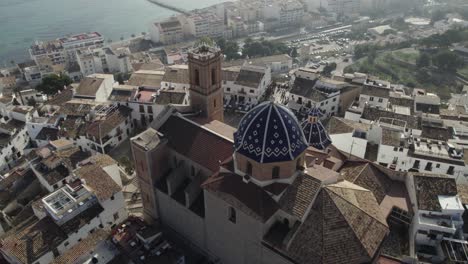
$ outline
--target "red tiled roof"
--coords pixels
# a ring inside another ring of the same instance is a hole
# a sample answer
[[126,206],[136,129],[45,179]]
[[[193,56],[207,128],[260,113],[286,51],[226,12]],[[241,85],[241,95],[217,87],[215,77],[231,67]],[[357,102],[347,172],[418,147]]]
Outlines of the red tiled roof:
[[169,140],[170,147],[180,154],[190,159],[200,165],[213,172],[218,171],[220,165],[220,161],[224,161],[233,154],[233,143],[190,121],[182,117],[173,114],[158,130]]
[[202,185],[203,188],[248,215],[264,222],[268,220],[278,209],[278,205],[265,190],[251,182],[247,183],[243,182],[242,177],[233,173],[216,173],[216,174],[207,179]]

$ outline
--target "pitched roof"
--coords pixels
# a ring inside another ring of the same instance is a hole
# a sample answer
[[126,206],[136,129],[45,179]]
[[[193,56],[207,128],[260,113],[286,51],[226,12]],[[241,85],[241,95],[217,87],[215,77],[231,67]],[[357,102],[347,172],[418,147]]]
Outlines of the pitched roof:
[[363,131],[367,131],[370,127],[370,125],[368,124],[362,123],[355,121],[337,117],[333,116],[334,117],[331,117],[326,126],[329,133],[330,134],[338,134],[351,133],[356,129]]
[[50,217],[46,217],[37,221],[21,230],[15,230],[2,241],[2,250],[3,250],[14,256],[23,263],[33,263],[42,256],[62,243],[67,237],[65,233],[61,229]]
[[100,87],[104,80],[105,79],[93,77],[86,77],[81,80],[81,81],[78,87],[76,88],[75,93],[76,96],[83,96],[92,97],[96,95],[96,93]]
[[59,130],[55,128],[43,127],[37,135],[36,138],[36,140],[57,140],[58,138],[58,136]]
[[371,192],[345,181],[323,188],[319,193],[309,214],[297,231],[287,251],[294,260],[300,263],[320,263],[329,264],[370,262],[376,254],[383,240],[388,232],[387,224],[381,214],[377,203]]
[[296,78],[294,82],[293,86],[290,91],[290,93],[304,97],[312,100],[315,102],[320,102],[324,100],[328,99],[328,95],[326,93],[322,92],[315,88],[314,87],[316,83],[317,80],[310,80],[302,78]]
[[438,197],[440,195],[454,196],[457,195],[457,189],[456,182],[454,178],[450,178],[444,175],[435,175],[416,173],[418,174],[414,174],[414,186],[419,210],[436,211],[441,211],[442,209]]
[[97,230],[75,245],[60,255],[60,256],[53,260],[52,264],[65,264],[76,263],[80,258],[80,257],[88,255],[95,250],[96,246],[102,242],[106,240],[110,233],[102,229],[97,229]]
[[258,88],[261,83],[262,80],[265,75],[265,72],[257,71],[258,70],[241,69],[241,70],[237,76],[237,78],[235,82],[235,84],[252,88]]
[[143,70],[139,70],[141,71],[134,72],[130,78],[127,84],[130,85],[139,86],[156,87],[160,87],[164,76],[164,71],[157,71]]
[[165,72],[164,77],[163,75],[162,81],[166,82],[184,84],[188,84],[190,83],[189,76],[189,72],[188,67],[169,67]]
[[373,193],[379,205],[385,197],[392,184],[392,181],[387,175],[377,168],[377,166],[371,162],[365,161],[347,161],[341,168],[339,172],[342,177],[346,180],[369,190]]
[[382,139],[381,144],[391,146],[397,147],[400,146],[401,134],[399,131],[397,131],[390,129],[383,128],[382,131]]
[[235,208],[250,216],[263,222],[267,221],[278,209],[278,205],[265,190],[251,182],[247,183],[243,182],[242,177],[233,173],[225,173],[221,172],[215,174],[206,180],[202,185],[203,188],[209,192],[217,196],[233,206]]
[[183,104],[186,96],[186,92],[184,91],[160,91],[155,100],[155,103],[160,105],[175,104]]
[[111,198],[114,194],[120,192],[121,188],[112,178],[109,174],[103,170],[101,166],[94,164],[89,164],[81,167],[74,172],[80,179],[84,180],[85,185],[89,187],[93,192],[101,201],[105,201]]
[[371,86],[365,85],[362,90],[361,93],[361,94],[378,97],[385,98],[389,98],[391,90],[387,88],[381,87]]
[[279,201],[279,205],[282,210],[301,219],[302,219],[307,210],[310,206],[314,199],[316,195],[319,191],[321,186],[321,181],[311,176],[306,174],[301,175],[297,176],[293,183],[289,186],[284,194]]
[[190,159],[194,162],[213,172],[217,171],[220,165],[218,161],[224,161],[233,154],[233,144],[232,142],[189,120],[177,115],[173,115],[157,130],[161,133],[169,140],[169,146],[180,154]]
[[113,129],[117,128],[121,124],[126,121],[132,110],[125,106],[121,105],[115,110],[110,113],[102,119],[98,120],[95,120],[87,126],[86,131],[87,134],[94,137],[98,139],[106,137]]
[[418,117],[417,116],[401,114],[370,106],[365,106],[361,117],[365,119],[373,121],[378,120],[381,118],[391,118],[399,120],[406,122],[408,128],[417,129],[420,127],[420,121]]

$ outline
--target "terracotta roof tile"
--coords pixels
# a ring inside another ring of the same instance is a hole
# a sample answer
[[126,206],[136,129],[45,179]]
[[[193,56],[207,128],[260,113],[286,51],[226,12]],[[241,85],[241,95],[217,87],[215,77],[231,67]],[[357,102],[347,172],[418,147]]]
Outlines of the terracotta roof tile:
[[98,165],[94,164],[90,164],[82,167],[76,170],[75,174],[79,176],[85,183],[101,201],[105,201],[111,198],[114,194],[119,192],[122,188]]
[[250,216],[263,222],[267,221],[278,209],[277,203],[273,200],[267,192],[252,182],[247,183],[243,182],[242,177],[232,173],[217,173],[206,180],[202,185],[204,189],[217,196],[241,211]]
[[226,139],[221,137],[202,127],[182,117],[173,114],[158,130],[169,140],[170,147],[180,154],[190,159],[213,172],[217,171],[220,165],[220,161],[226,160],[233,152],[233,143]]
[[280,208],[286,212],[299,218],[302,219],[307,210],[310,206],[319,190],[320,190],[321,182],[313,177],[309,175],[305,174],[306,175],[299,175],[294,181],[288,188],[286,192],[281,198],[279,202]]
[[98,244],[106,240],[110,233],[105,231],[102,229],[98,229],[80,242],[75,245],[62,254],[51,263],[54,264],[64,264],[77,263],[80,257],[84,256],[89,255],[90,252],[94,251],[94,250]]
[[2,250],[3,250],[14,256],[23,263],[33,263],[42,256],[56,247],[68,237],[66,235],[62,230],[50,217],[46,217],[28,226],[22,230],[16,230],[4,239],[2,243]]
[[343,182],[332,187],[326,187],[320,191],[309,214],[304,223],[300,226],[287,251],[291,257],[299,263],[318,263],[329,264],[370,262],[376,254],[383,240],[388,232],[388,228],[383,217],[379,216],[380,212],[378,205],[371,192],[349,183]]
[[418,205],[418,210],[437,211],[441,211],[442,209],[438,199],[438,195],[448,195],[453,196],[457,195],[457,188],[455,179],[440,175],[414,174],[414,185],[416,193],[416,197]]

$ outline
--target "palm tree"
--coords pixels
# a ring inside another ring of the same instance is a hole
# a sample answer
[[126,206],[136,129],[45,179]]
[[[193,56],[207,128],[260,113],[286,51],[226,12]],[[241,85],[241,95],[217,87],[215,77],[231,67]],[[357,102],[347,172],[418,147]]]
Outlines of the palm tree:
[[21,89],[17,86],[14,86],[12,89],[13,92],[16,98],[19,98],[21,102],[21,105],[25,105],[24,100],[21,93]]

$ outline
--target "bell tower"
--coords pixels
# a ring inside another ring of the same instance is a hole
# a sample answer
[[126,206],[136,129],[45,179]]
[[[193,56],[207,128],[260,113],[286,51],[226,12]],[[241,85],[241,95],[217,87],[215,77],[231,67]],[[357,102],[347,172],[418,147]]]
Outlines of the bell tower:
[[217,120],[223,122],[224,118],[223,111],[223,93],[221,75],[222,54],[219,48],[204,43],[200,43],[189,51],[188,56],[190,87],[190,92],[191,104],[194,110],[201,112],[201,116],[209,120]]

